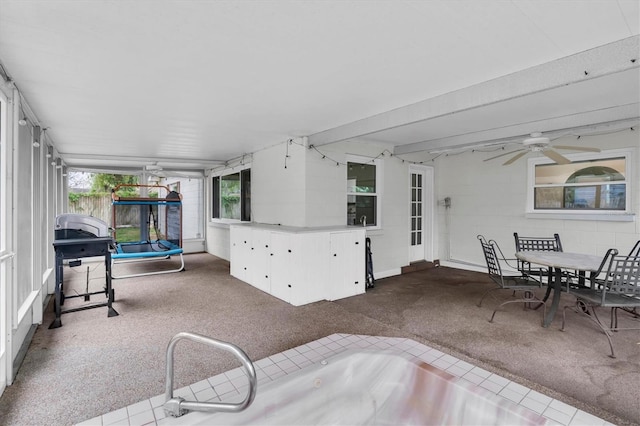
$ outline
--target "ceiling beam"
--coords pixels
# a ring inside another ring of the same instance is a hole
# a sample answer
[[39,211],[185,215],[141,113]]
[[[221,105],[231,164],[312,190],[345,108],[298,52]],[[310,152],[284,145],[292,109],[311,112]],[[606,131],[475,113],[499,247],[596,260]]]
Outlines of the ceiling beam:
[[570,85],[640,67],[640,36],[633,36],[615,42],[517,72],[472,86],[366,118],[334,128],[313,134],[308,137],[309,145],[318,146],[374,134],[374,133],[486,106]]

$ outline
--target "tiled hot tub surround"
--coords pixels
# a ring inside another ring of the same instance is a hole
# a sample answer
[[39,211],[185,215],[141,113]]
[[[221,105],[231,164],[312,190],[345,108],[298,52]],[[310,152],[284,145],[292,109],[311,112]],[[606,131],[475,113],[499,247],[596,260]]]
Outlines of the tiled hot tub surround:
[[[551,421],[551,424],[568,425],[606,425],[610,423],[578,409],[445,353],[410,339],[360,335],[334,334],[323,338],[254,362],[258,379],[258,393],[261,383],[274,381],[281,377],[300,370],[349,349],[374,349],[389,350],[405,354],[430,364],[458,378],[458,380],[470,382],[543,416]],[[244,372],[240,367],[174,391],[174,396],[180,396],[187,400],[237,402],[241,401],[246,395],[248,383]],[[163,394],[88,420],[78,424],[83,425],[168,425],[179,419],[166,418],[163,408],[165,398]]]

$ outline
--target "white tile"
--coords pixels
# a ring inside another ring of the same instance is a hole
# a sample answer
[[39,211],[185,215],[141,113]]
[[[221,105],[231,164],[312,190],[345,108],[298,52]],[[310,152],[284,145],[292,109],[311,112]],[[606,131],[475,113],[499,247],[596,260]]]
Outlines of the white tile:
[[147,410],[149,411],[144,411],[129,417],[129,422],[130,426],[141,426],[156,421],[154,414],[152,410]]
[[313,349],[307,345],[302,345],[300,346],[295,348],[299,353],[303,354]]
[[445,360],[442,357],[435,360],[431,363],[432,365],[437,367],[443,370],[445,370],[451,366],[453,364],[452,363]]
[[528,398],[544,404],[548,406],[553,400],[554,399],[550,397],[533,390],[532,390],[525,396]]
[[126,407],[111,412],[103,415],[102,418],[103,425],[110,425],[128,418],[128,415]]
[[266,367],[274,364],[274,363],[271,359],[267,358],[264,358],[260,360],[255,362],[254,361],[254,366],[257,366],[261,368],[265,368]]
[[213,398],[217,397],[217,395],[213,388],[209,387],[205,389],[204,389],[199,392],[195,393],[196,400],[199,401],[208,401],[212,399]]
[[297,365],[294,362],[289,359],[285,359],[277,364],[282,370],[286,370],[292,367],[296,367],[297,369]]
[[297,356],[301,355],[300,354],[297,350],[293,349],[290,349],[282,353],[288,358],[291,358]]
[[492,374],[486,379],[500,385],[504,387],[508,385],[510,381],[507,379],[503,377],[499,376],[495,374]]
[[503,388],[503,386],[496,383],[488,380],[484,380],[480,385],[482,387],[496,394],[498,394]]
[[230,380],[235,378],[245,376],[246,378],[246,373],[243,368],[237,367],[239,368],[236,368],[226,372],[225,374]]
[[569,425],[572,418],[572,415],[567,414],[550,407],[546,407],[548,408],[541,414],[544,416],[563,425]]
[[290,358],[290,360],[299,366],[304,363],[307,363],[308,365],[309,361],[308,358],[301,354],[296,355],[298,356],[294,356]]
[[524,398],[523,394],[514,391],[505,387],[497,394],[514,402],[519,403]]
[[572,417],[577,411],[577,409],[563,402],[557,400],[553,400],[550,404],[549,407]]
[[150,399],[150,402],[153,408],[159,407],[163,405],[166,401],[166,397],[165,394],[160,394]]
[[386,350],[386,349],[393,348],[394,347],[387,342],[385,341],[379,341],[381,342],[377,342],[374,346],[379,349]]
[[580,410],[579,409],[573,417],[570,424],[572,426],[584,426],[588,425],[593,426],[602,426],[606,423],[604,420],[595,416]]
[[427,353],[431,354],[429,355],[439,358],[445,355],[444,353],[436,349],[433,349]]
[[528,394],[531,389],[529,388],[514,382],[510,382],[506,387],[506,389],[508,389],[523,396],[527,394]]
[[128,417],[129,416],[130,417],[137,414],[142,412],[151,410],[152,408],[151,404],[149,400],[143,400],[143,401],[127,406]]
[[232,378],[231,382],[234,386],[237,389],[244,386],[248,386],[249,381],[247,377],[237,377],[233,379]]
[[316,349],[323,346],[324,345],[317,341],[313,341],[306,344],[306,346],[310,348],[311,349]]
[[472,372],[468,372],[462,376],[462,378],[468,380],[468,381],[477,385],[484,381],[484,378]]
[[194,400],[195,396],[189,387],[188,386],[176,390],[175,389],[173,393],[174,397],[180,397],[186,400]]
[[333,341],[326,345],[326,348],[330,349],[332,351],[336,351],[342,349],[342,345],[340,345],[337,343]]
[[531,398],[527,395],[521,402],[520,400],[520,405],[530,409],[535,412],[539,414],[541,414],[545,411],[548,406],[548,404],[539,401],[535,399]]
[[451,356],[452,355],[445,354],[441,359],[451,364],[454,364],[460,361],[458,358]]
[[163,419],[166,417],[167,417],[163,407],[157,407],[153,410],[156,421]]
[[220,375],[217,375],[208,379],[208,380],[212,387],[213,385],[215,388],[215,386],[229,381],[227,377],[223,374],[218,374]]
[[486,379],[486,378],[490,377],[492,373],[479,367],[475,367],[470,371],[473,373],[477,375]]
[[196,394],[201,391],[205,389],[211,388],[211,383],[207,380],[203,380],[198,382],[191,385],[190,386],[191,389],[194,394]]
[[226,382],[215,386],[214,385],[214,389],[218,396],[221,396],[229,392],[234,391],[235,391],[235,388],[231,382]]
[[278,365],[274,364],[275,365],[271,365],[263,369],[266,374],[270,377],[272,377],[277,373],[282,371],[282,370]]
[[460,377],[464,376],[467,372],[467,370],[458,366],[456,363],[445,370],[446,372],[455,376]]
[[430,364],[440,358],[438,355],[433,353],[433,351],[430,351],[423,354],[418,357],[421,360],[426,362]]
[[279,353],[277,354],[271,355],[269,358],[272,362],[277,364],[278,363],[288,358],[284,355],[285,354]]
[[455,365],[467,371],[468,372],[474,369],[475,367],[475,366],[467,362],[460,360],[455,364]]

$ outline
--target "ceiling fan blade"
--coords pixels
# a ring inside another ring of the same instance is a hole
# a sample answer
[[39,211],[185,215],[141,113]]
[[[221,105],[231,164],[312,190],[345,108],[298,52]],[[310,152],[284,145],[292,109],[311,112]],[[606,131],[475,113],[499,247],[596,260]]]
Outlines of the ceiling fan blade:
[[503,165],[507,165],[511,164],[528,153],[527,149],[526,151],[525,149],[524,151],[517,154],[510,159],[506,161]]
[[558,164],[568,164],[572,162],[567,158],[557,152],[550,149],[546,150],[543,150],[542,153],[549,158],[553,160]]
[[553,148],[567,150],[571,150],[589,152],[600,152],[602,151],[598,148],[586,147],[570,146],[554,145]]
[[523,149],[519,149],[517,150],[505,153],[492,157],[486,159],[483,161],[487,161],[491,160],[508,155],[521,151],[523,151]]

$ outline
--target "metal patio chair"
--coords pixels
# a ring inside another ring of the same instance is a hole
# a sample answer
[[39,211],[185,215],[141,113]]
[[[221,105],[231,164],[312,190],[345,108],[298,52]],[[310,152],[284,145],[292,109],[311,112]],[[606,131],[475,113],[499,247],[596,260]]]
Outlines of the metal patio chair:
[[[511,300],[501,303],[494,311],[489,321],[493,322],[496,313],[502,306],[512,303],[524,303],[525,310],[532,303],[543,306],[543,319],[546,313],[546,303],[535,296],[534,289],[542,287],[541,280],[537,280],[520,272],[513,274],[505,274],[502,268],[501,261],[510,267],[508,261],[513,259],[506,258],[497,244],[494,240],[487,241],[483,235],[476,236],[480,242],[486,262],[489,276],[498,286],[487,290],[479,301],[478,306],[481,307],[485,297],[494,290],[505,289],[513,291],[514,295],[518,292],[522,292],[522,297],[515,300]],[[499,251],[500,257],[497,255]]]
[[[553,251],[562,252],[563,250],[559,234],[555,233],[552,237],[525,237],[521,236],[516,232],[514,232],[514,236],[516,252],[531,251]],[[546,277],[547,281],[547,284],[553,280],[554,275],[553,268],[532,267],[530,262],[523,261],[518,259],[517,262],[517,268],[523,275],[527,275],[536,279]]]
[[[611,248],[607,253],[604,260],[608,265],[604,280],[601,284],[592,288],[583,288],[572,291],[576,298],[576,303],[573,309],[577,313],[585,315],[597,324],[607,337],[611,351],[610,357],[615,358],[614,350],[611,338],[611,331],[634,330],[640,330],[640,328],[618,328],[617,309],[635,309],[640,307],[640,256],[617,256],[617,250]],[[598,317],[596,307],[611,308],[611,316],[609,328],[605,326]],[[563,313],[562,331],[565,331],[566,309],[573,306],[564,306]]]

